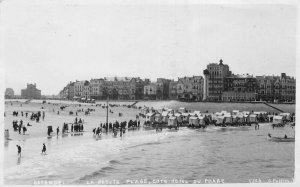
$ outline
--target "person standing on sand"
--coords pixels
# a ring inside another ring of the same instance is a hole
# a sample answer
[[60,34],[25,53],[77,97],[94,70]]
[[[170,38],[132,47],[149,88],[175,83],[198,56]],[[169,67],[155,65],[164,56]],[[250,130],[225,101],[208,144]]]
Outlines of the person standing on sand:
[[25,134],[27,130],[27,129],[24,125],[23,128],[23,135],[25,135]]
[[72,123],[71,128],[71,132],[73,132],[74,127]]
[[21,146],[17,145],[16,146],[18,150],[18,156],[21,157]]
[[19,127],[18,131],[19,129],[19,134],[21,134],[21,130],[22,126],[20,123]]
[[42,154],[44,154],[45,156],[46,152],[46,148],[45,143],[43,143]]
[[57,137],[59,133],[59,127],[57,127]]

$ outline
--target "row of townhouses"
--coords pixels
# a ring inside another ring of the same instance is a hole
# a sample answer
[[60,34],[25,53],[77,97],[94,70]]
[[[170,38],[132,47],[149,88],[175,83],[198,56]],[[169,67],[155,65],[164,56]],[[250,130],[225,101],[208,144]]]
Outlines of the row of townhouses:
[[217,63],[211,63],[207,65],[207,69],[203,71],[203,76],[180,77],[176,80],[157,78],[156,82],[151,82],[150,79],[142,79],[138,77],[123,77],[105,78],[71,82],[59,93],[60,97],[64,99],[89,98],[97,100],[106,99],[108,98],[118,100],[137,100],[141,99],[152,100],[166,100],[170,99],[174,100],[193,101],[285,101],[294,102],[295,100],[296,85],[295,78],[288,76],[284,73],[279,76],[265,76],[241,75],[234,74],[230,71],[229,66],[223,63],[222,59]]

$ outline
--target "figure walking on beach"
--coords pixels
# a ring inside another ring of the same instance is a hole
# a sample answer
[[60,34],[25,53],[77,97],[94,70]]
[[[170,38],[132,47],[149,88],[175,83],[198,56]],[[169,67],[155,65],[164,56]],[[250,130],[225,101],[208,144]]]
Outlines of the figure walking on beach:
[[23,135],[25,135],[25,134],[27,130],[27,129],[24,125],[23,128]]
[[19,134],[21,134],[22,124],[21,125],[20,123],[19,127],[18,131],[19,129]]
[[43,143],[42,154],[44,154],[45,156],[46,152],[46,148],[45,143]]
[[21,146],[17,145],[16,146],[18,150],[18,156],[21,157]]
[[57,127],[57,136],[59,133],[59,127]]

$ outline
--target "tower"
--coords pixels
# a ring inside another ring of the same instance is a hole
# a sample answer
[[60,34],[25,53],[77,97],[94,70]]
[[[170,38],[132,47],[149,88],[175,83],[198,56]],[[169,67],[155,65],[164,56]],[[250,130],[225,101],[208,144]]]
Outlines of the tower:
[[203,72],[204,76],[204,80],[203,91],[203,101],[206,101],[208,96],[208,92],[209,94],[208,89],[208,80],[209,72],[206,68]]

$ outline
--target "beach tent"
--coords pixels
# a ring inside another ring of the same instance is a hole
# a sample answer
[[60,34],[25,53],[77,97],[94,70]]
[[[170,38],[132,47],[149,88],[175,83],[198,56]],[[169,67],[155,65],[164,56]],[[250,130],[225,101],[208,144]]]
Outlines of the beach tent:
[[145,115],[148,113],[149,113],[149,108],[147,107],[145,107],[141,109],[141,113]]
[[238,122],[239,118],[237,115],[232,115],[232,123],[238,123],[239,121]]
[[166,123],[168,122],[168,112],[167,111],[163,111],[162,114],[162,121]]
[[277,116],[274,116],[273,119],[273,124],[283,124],[283,116],[279,116],[281,115]]
[[224,121],[225,123],[229,123],[232,124],[233,120],[232,116],[230,115],[225,115],[224,117]]
[[221,125],[225,124],[224,123],[224,116],[217,116],[217,117],[216,121],[217,119],[216,124]]
[[267,115],[268,121],[271,122],[271,117],[273,120],[274,115]]
[[285,117],[282,119],[291,120],[291,116],[290,113],[281,113],[278,115]]
[[182,116],[183,115],[179,113],[175,113],[175,117],[176,117],[178,122],[181,123],[183,121]]
[[187,112],[186,108],[182,107],[181,106],[178,110],[178,112],[183,113]]
[[168,126],[172,127],[177,126],[177,117],[173,116],[171,116],[170,118],[169,116],[168,122]]
[[189,113],[182,113],[183,121],[188,122],[189,121],[189,117],[190,117]]
[[146,121],[149,122],[147,121],[151,122],[154,122],[154,117],[155,113],[147,113],[146,116]]
[[199,111],[194,111],[194,114],[198,115],[196,116],[201,116],[201,112]]
[[189,119],[189,125],[199,126],[199,118],[197,117],[191,116]]
[[201,126],[205,126],[204,116],[200,116],[198,117],[199,121],[199,125]]
[[257,117],[257,115],[255,114],[251,114],[249,117],[250,123],[257,123],[258,122]]
[[232,113],[233,115],[237,115],[239,112],[239,110],[233,110]]
[[160,113],[156,113],[158,114],[155,114],[155,122],[161,123],[162,121],[162,115]]

